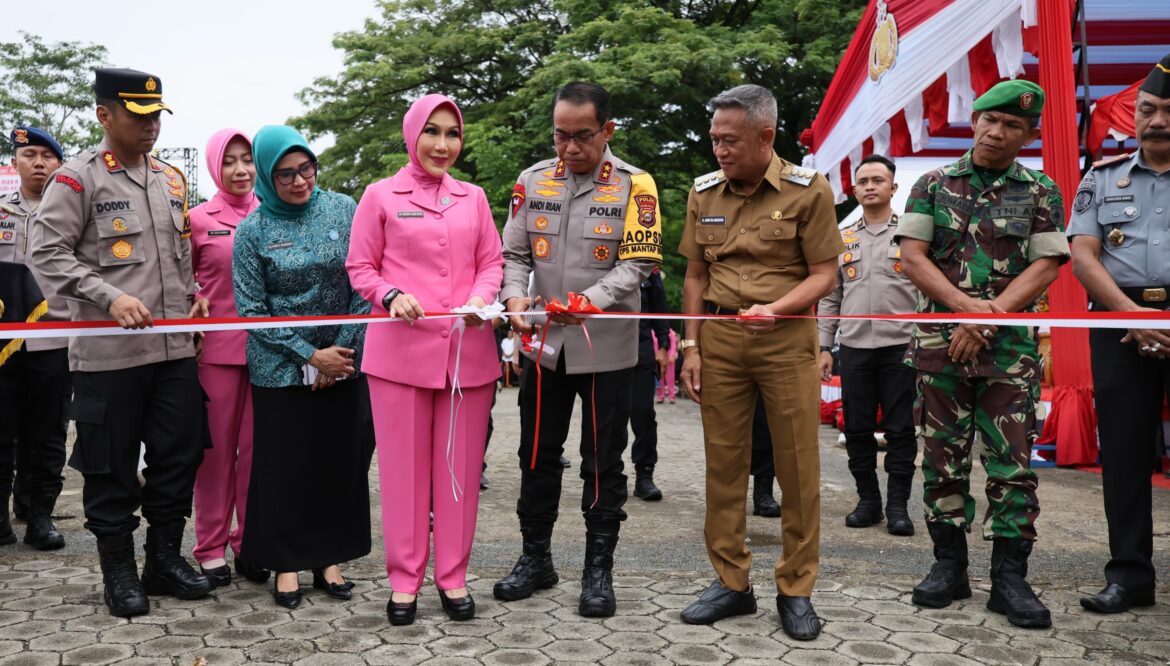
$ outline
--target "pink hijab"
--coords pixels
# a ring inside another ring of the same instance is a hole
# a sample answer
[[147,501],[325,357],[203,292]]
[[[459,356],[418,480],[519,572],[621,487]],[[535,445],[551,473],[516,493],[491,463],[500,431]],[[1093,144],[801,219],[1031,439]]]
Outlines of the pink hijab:
[[418,140],[432,113],[441,106],[448,106],[456,116],[461,136],[463,132],[463,121],[460,109],[454,101],[444,95],[438,94],[428,94],[415,101],[403,117],[403,135],[410,161],[404,168],[424,191],[437,191],[442,179],[434,177],[421,165],[417,152]]
[[218,190],[213,199],[217,198],[238,214],[241,219],[257,207],[259,203],[254,191],[244,195],[238,195],[227,192],[222,181],[223,161],[226,150],[231,141],[238,137],[244,140],[251,149],[251,142],[248,137],[243,131],[232,128],[218,130],[208,141],[205,154],[209,173]]

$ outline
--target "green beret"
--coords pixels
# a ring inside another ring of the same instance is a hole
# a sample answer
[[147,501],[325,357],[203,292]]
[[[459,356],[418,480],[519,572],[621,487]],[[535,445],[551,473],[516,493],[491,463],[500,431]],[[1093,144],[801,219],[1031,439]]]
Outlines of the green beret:
[[1167,55],[1158,63],[1154,67],[1148,75],[1139,89],[1142,91],[1159,98],[1170,98],[1170,55]]
[[1040,116],[1045,102],[1045,95],[1043,89],[1035,83],[1021,79],[1001,81],[975,100],[972,108],[976,111],[996,111],[1024,117],[1035,117]]

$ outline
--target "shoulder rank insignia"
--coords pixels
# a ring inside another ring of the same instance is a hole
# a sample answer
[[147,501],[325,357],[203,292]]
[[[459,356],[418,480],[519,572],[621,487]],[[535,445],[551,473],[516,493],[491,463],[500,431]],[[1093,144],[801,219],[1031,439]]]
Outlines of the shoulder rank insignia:
[[564,161],[558,160],[555,167],[552,177],[557,178],[566,178],[566,167]]
[[1096,161],[1091,165],[1094,169],[1110,165],[1127,160],[1132,156],[1128,153],[1125,153]]
[[602,165],[597,178],[598,181],[605,183],[609,182],[611,178],[613,170],[613,164],[609,161],[605,161]]
[[111,151],[107,150],[100,155],[109,172],[114,172],[119,170],[122,168],[116,157]]
[[780,172],[780,178],[786,181],[798,184],[802,186],[809,186],[815,178],[818,173],[814,170],[795,166],[787,163]]
[[696,192],[700,192],[710,188],[726,180],[726,176],[721,169],[701,176],[694,179],[694,188]]

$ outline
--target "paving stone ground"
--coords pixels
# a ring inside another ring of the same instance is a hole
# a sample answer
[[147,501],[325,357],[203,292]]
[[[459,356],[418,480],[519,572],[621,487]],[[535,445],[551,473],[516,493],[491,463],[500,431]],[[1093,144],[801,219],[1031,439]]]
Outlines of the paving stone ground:
[[[905,539],[892,538],[880,527],[851,531],[842,522],[856,498],[835,431],[822,429],[822,568],[813,601],[826,623],[821,638],[808,644],[790,640],[779,628],[770,569],[778,554],[779,520],[749,517],[748,531],[755,558],[752,575],[760,607],[758,613],[699,628],[682,624],[677,615],[713,578],[703,545],[703,452],[697,406],[686,402],[659,406],[660,460],[656,476],[667,498],[656,504],[631,498],[617,556],[618,616],[603,620],[581,618],[575,613],[584,540],[577,466],[567,470],[554,551],[562,583],[527,600],[504,604],[491,599],[491,584],[507,571],[519,551],[514,501],[518,490],[516,393],[505,389],[494,411],[496,432],[488,454],[490,489],[483,493],[470,585],[479,609],[475,621],[447,622],[432,584],[422,590],[417,624],[391,628],[383,611],[389,592],[384,573],[381,536],[377,531],[373,553],[343,568],[356,585],[352,602],[336,602],[309,588],[302,607],[290,613],[273,605],[269,587],[240,581],[198,602],[153,597],[151,614],[130,620],[109,617],[104,608],[93,540],[81,527],[80,478],[70,469],[58,512],[69,542],[65,550],[42,554],[21,544],[0,548],[0,664],[169,664],[218,666],[241,663],[306,664],[480,664],[517,666],[575,662],[630,665],[879,664],[949,665],[984,664],[1169,664],[1170,652],[1170,587],[1162,583],[1158,605],[1110,617],[1082,612],[1077,597],[1098,590],[1107,553],[1099,475],[1068,470],[1041,469],[1041,539],[1031,562],[1031,578],[1054,615],[1052,629],[1020,630],[986,610],[988,545],[972,538],[973,598],[943,610],[918,609],[909,602],[910,590],[930,565],[929,540],[918,519],[919,534]],[[1170,492],[1155,489],[1155,564],[1166,581],[1170,548]],[[371,472],[371,504],[378,515],[377,470]]]

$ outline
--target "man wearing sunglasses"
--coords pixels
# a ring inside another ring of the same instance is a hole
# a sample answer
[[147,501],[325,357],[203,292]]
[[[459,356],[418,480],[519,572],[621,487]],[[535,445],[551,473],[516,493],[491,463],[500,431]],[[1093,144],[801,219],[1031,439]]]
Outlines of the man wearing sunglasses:
[[[96,537],[105,590],[104,601],[112,615],[125,617],[149,613],[148,593],[194,599],[207,595],[213,586],[205,576],[195,572],[179,552],[186,518],[190,516],[195,475],[208,442],[204,396],[198,380],[192,333],[172,333],[125,336],[73,337],[69,344],[69,364],[75,388],[69,418],[76,421],[77,434],[69,464],[82,473],[85,525]],[[96,115],[104,131],[103,142],[60,167],[46,188],[30,242],[32,266],[53,292],[68,301],[73,321],[113,320],[127,330],[151,327],[157,318],[207,317],[207,301],[195,298],[185,180],[178,170],[150,155],[159,132],[161,111],[171,111],[163,101],[161,80],[149,74],[130,69],[98,69],[95,73]],[[146,564],[139,578],[132,535],[139,525],[138,508],[149,525],[146,534]],[[137,481],[140,441],[146,445],[145,487]]]
[[[588,531],[578,613],[589,618],[613,616],[616,606],[611,572],[620,523],[626,518],[627,478],[623,472],[624,430],[630,406],[633,371],[638,356],[638,324],[636,320],[585,320],[566,314],[551,315],[535,324],[523,312],[543,308],[551,298],[567,303],[568,294],[577,293],[598,310],[639,312],[641,283],[661,261],[661,224],[656,187],[652,176],[612,155],[608,145],[616,127],[610,115],[610,94],[596,83],[572,82],[558,89],[553,101],[553,142],[558,156],[538,163],[521,173],[513,192],[509,218],[503,233],[504,279],[500,297],[510,314],[513,328],[543,341],[538,350],[526,352],[519,399],[521,411],[521,491],[517,507],[523,540],[523,553],[510,574],[495,584],[494,595],[501,600],[519,600],[559,582],[550,553],[551,532],[557,518],[563,468],[559,462],[577,395],[583,403],[580,475],[584,482],[581,506]],[[539,391],[535,362],[542,367]]]

